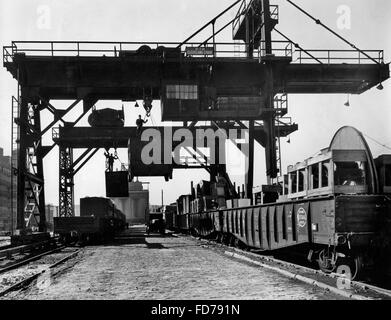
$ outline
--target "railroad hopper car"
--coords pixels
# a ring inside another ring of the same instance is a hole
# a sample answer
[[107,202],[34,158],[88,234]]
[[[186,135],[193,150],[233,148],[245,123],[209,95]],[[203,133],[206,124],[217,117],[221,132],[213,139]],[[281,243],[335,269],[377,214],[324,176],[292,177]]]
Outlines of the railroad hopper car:
[[67,242],[74,240],[77,240],[81,242],[101,242],[111,239],[116,233],[126,229],[126,217],[121,211],[117,209],[113,202],[109,199],[105,198],[98,198],[83,198],[80,202],[80,217],[60,217],[54,219],[54,227],[55,233],[59,235],[62,241]]
[[391,256],[390,240],[391,234],[391,155],[384,155],[375,160],[362,134],[352,127],[344,127],[336,133],[329,148],[323,150],[316,156],[288,168],[288,174],[281,178],[279,186],[280,193],[277,201],[273,203],[266,203],[254,206],[228,209],[222,208],[205,212],[189,213],[178,212],[175,228],[190,231],[205,237],[215,237],[231,244],[272,252],[276,250],[300,251],[312,261],[317,263],[324,272],[332,272],[343,266],[353,277],[358,277],[362,271],[375,270],[390,270],[391,262],[386,260]]

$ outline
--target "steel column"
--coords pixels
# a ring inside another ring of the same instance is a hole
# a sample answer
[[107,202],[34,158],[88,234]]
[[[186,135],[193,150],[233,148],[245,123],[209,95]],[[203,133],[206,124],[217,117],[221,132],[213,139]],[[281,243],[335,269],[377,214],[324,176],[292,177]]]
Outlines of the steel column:
[[[42,134],[40,134],[38,139],[35,141],[36,149],[35,147],[36,157],[36,176],[43,181],[39,195],[39,201],[38,205],[39,211],[39,232],[46,232],[46,226],[45,199],[44,176],[43,159],[44,155],[42,143]],[[37,131],[41,131],[41,121],[40,112],[39,108],[35,108],[34,113],[34,124]]]
[[249,123],[248,132],[249,143],[248,154],[246,154],[246,168],[245,176],[246,198],[253,200],[252,199],[253,192],[254,178],[254,150],[255,146],[254,135],[255,122],[254,121],[250,121]]
[[[17,206],[16,229],[19,230],[23,230],[25,227],[25,206],[26,202],[25,195],[25,183],[26,185],[25,177],[27,158],[26,150],[28,146],[27,143],[27,129],[23,123],[20,123],[19,149],[17,152],[17,169],[18,174],[17,179]],[[19,106],[19,119],[23,119],[27,122],[28,114],[28,104],[26,95],[24,94],[25,90],[22,88],[21,92],[21,96],[19,100],[20,105]]]
[[16,229],[23,230],[27,228],[33,231],[34,227],[31,223],[35,221],[40,232],[46,232],[46,225],[44,185],[43,156],[44,154],[42,145],[41,124],[40,116],[39,99],[33,95],[29,88],[22,86],[19,108],[19,117],[13,120],[20,126],[19,147],[17,152],[18,164],[17,172],[18,176],[17,181],[17,222]]
[[59,217],[70,217],[74,216],[74,183],[73,160],[73,148],[65,147],[60,145],[59,152]]

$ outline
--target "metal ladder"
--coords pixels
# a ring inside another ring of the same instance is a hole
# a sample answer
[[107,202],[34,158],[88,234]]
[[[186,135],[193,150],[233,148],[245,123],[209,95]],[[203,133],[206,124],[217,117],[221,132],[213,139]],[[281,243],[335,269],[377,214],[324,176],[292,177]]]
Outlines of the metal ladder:
[[[11,137],[11,211],[13,215],[12,224],[12,229],[14,229],[14,220],[17,215],[17,206],[15,205],[17,197],[17,178],[19,174],[18,162],[18,158],[20,146],[20,106],[19,99],[14,96],[12,98],[12,114]],[[31,184],[26,181],[25,189],[26,191],[26,205],[24,209],[24,219],[26,227],[37,226],[38,224],[37,217],[39,217],[39,211],[37,205],[36,199],[39,199],[39,195],[41,191],[39,187]],[[28,168],[35,172],[36,166],[34,162],[33,150],[29,151],[27,155]],[[29,119],[31,116],[30,111],[29,113]]]
[[[25,183],[25,195],[26,205],[24,209],[25,225],[28,228],[34,231],[38,231],[39,219],[40,215],[38,205],[39,207],[39,197],[41,192],[41,188],[40,186],[27,181]],[[27,162],[27,170],[35,175],[37,174],[36,152],[37,146],[37,142],[34,142],[33,147],[28,147]],[[28,122],[33,125],[34,122],[34,106],[29,105],[28,116]]]
[[[40,215],[37,205],[37,203],[35,199],[39,199],[39,197],[41,190],[37,184],[33,186],[26,182],[27,202],[24,210],[25,224],[26,227],[29,228],[38,230],[39,219]],[[37,219],[38,216],[38,221]]]

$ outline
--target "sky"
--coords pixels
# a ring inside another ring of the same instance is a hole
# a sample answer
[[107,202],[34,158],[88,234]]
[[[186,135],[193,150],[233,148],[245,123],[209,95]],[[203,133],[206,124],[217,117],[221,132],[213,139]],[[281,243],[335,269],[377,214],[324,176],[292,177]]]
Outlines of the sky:
[[[234,0],[131,0],[0,0],[0,46],[8,45],[13,41],[65,40],[92,41],[141,41],[180,42],[231,4]],[[341,127],[347,125],[354,126],[368,136],[391,147],[391,81],[386,81],[383,91],[373,89],[363,94],[350,96],[350,107],[344,107],[347,95],[289,95],[289,115],[300,129],[290,137],[291,143],[287,144],[287,139],[282,139],[282,164],[283,168],[312,156],[321,149],[328,146],[335,132]],[[385,62],[391,62],[391,19],[391,0],[295,0],[299,5],[361,49],[381,49],[385,51]],[[321,28],[284,0],[270,1],[280,6],[280,22],[277,28],[306,49],[350,49],[347,45]],[[199,170],[187,171],[175,171],[173,180],[166,183],[163,178],[141,179],[150,182],[150,194],[151,204],[161,204],[161,190],[164,189],[164,200],[166,204],[173,202],[182,194],[190,193],[190,182],[208,179],[208,174]],[[104,178],[105,160],[102,149],[75,177],[75,203],[83,196],[105,196]],[[11,116],[11,97],[16,94],[16,82],[5,69],[0,68],[0,147],[5,148],[5,154],[10,154]],[[58,204],[58,151],[56,147],[45,159],[46,203]],[[255,151],[255,186],[265,184],[265,171],[264,150],[258,145]],[[134,103],[125,103],[126,125],[133,125],[138,114],[133,107]],[[244,181],[243,176],[230,168],[238,154],[231,151],[228,161],[233,181],[241,185]],[[150,125],[160,125],[160,103],[155,100]],[[368,139],[369,145],[375,157],[391,151]],[[107,101],[96,104],[98,108],[121,108],[122,101]],[[341,30],[341,10],[350,11],[348,24]],[[218,36],[218,41],[229,42],[233,39],[230,29]],[[236,13],[236,7],[219,22],[219,26],[232,19]],[[54,105],[61,108],[71,105],[71,101],[55,101]],[[122,163],[127,161],[127,150],[119,150]],[[209,29],[194,40],[203,40],[211,34]],[[51,121],[49,114],[43,113],[43,126]],[[81,105],[68,118],[74,120],[80,110]],[[50,144],[50,133],[44,137],[44,144]],[[88,125],[85,118],[80,125]],[[82,152],[76,150],[75,157]],[[280,39],[275,34],[273,39]]]

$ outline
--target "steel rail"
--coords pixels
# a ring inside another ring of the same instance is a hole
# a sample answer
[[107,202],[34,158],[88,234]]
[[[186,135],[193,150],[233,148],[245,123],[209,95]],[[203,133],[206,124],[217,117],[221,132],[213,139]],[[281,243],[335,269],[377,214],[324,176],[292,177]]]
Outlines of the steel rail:
[[25,279],[18,282],[10,287],[9,287],[1,292],[0,293],[0,297],[2,297],[9,293],[25,287],[35,280],[40,276],[49,270],[50,270],[56,267],[61,264],[62,264],[76,256],[81,250],[82,249],[79,249],[61,260],[53,264],[46,269],[43,270]]
[[2,248],[0,251],[0,258],[9,256],[20,252],[29,251],[35,247],[37,246],[41,246],[47,244],[49,244],[52,240],[56,240],[54,239],[50,239],[48,240],[42,241],[30,244],[19,246],[16,247],[10,246],[4,249]]
[[0,268],[0,274],[2,274],[11,270],[13,270],[25,265],[29,264],[29,263],[37,260],[44,256],[49,255],[56,252],[60,251],[66,248],[68,246],[63,246],[47,251],[26,259],[23,259],[23,260],[10,265],[2,268]]

